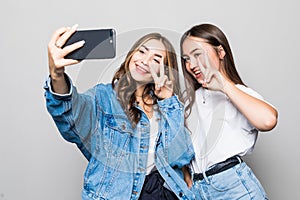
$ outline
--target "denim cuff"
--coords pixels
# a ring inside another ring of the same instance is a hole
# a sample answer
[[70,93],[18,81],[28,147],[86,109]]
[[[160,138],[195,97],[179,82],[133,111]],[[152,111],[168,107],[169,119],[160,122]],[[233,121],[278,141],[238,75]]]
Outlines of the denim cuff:
[[183,104],[180,102],[177,95],[173,95],[172,97],[162,100],[159,100],[158,102],[158,106],[159,106],[161,110],[166,111],[175,109],[179,109],[183,108]]
[[72,96],[73,88],[72,80],[71,80],[67,74],[64,74],[65,78],[66,81],[69,89],[69,92],[65,94],[62,94],[56,93],[53,91],[51,82],[52,80],[50,76],[50,75],[47,77],[43,88],[46,90],[47,90],[52,94],[54,98],[59,99],[66,99]]

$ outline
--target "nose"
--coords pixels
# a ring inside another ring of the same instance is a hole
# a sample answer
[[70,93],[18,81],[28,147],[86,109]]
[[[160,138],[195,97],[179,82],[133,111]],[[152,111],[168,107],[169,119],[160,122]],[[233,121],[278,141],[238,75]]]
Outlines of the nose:
[[191,58],[190,61],[190,66],[189,66],[191,70],[192,70],[198,66],[198,62],[195,58]]
[[147,55],[146,55],[143,57],[141,62],[144,64],[142,65],[149,66],[150,61],[151,59],[151,55],[149,54]]
[[147,60],[142,60],[142,64],[146,66],[148,66],[148,64]]

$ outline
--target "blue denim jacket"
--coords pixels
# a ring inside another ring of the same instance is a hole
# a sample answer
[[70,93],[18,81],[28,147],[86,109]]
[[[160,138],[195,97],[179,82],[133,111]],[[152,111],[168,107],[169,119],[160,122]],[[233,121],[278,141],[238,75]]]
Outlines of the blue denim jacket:
[[[122,200],[133,199],[138,199],[140,193],[143,185],[146,174],[147,156],[150,130],[148,117],[143,112],[141,119],[135,128],[132,128],[131,124],[118,101],[115,92],[110,84],[99,84],[86,92],[81,94],[77,93],[76,87],[71,85],[70,93],[65,95],[59,95],[52,92],[49,79],[46,83],[45,88],[45,95],[47,108],[54,120],[60,132],[64,139],[70,142],[75,143],[84,155],[89,161],[84,177],[84,185],[82,193],[82,199],[87,200],[97,199],[101,200],[108,199],[118,199]],[[190,163],[194,156],[194,151],[189,133],[184,126],[184,109],[176,95],[172,97],[158,102],[159,115],[159,129],[156,141],[155,158],[155,165],[171,190],[181,199],[194,199],[193,193],[188,189],[186,184],[183,179],[176,170]]]

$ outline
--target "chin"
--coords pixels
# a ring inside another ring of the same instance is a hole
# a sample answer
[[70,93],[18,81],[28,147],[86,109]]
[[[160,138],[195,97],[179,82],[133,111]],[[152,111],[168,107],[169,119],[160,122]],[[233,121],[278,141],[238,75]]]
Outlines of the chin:
[[144,76],[138,75],[132,75],[133,80],[135,80],[137,84],[142,85],[150,83],[154,82],[153,81],[152,79],[149,79]]
[[202,78],[198,78],[194,77],[196,81],[200,84],[202,83],[200,82],[204,80]]

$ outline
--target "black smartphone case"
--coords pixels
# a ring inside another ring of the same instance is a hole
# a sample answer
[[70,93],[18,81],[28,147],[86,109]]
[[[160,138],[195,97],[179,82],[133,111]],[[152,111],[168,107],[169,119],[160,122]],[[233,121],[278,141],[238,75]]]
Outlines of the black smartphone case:
[[113,29],[100,29],[96,30],[79,30],[74,33],[67,41],[63,47],[74,43],[79,41],[84,40],[85,42],[84,46],[72,52],[65,56],[65,58],[70,59],[80,60],[89,59],[105,59],[114,58],[116,54],[116,43],[115,30]]

